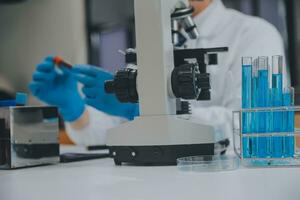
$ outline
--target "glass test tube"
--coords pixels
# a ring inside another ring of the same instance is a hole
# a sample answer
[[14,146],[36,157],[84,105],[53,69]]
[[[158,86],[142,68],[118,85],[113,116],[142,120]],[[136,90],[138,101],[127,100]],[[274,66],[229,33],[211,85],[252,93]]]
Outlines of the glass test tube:
[[[252,70],[252,78],[251,82],[252,86],[252,91],[251,97],[252,95],[251,102],[251,107],[253,108],[257,108],[258,106],[257,101],[258,103],[258,63],[258,59],[256,59],[253,61]],[[251,137],[249,143],[251,144],[249,144],[251,152],[250,151],[251,157],[256,157],[257,155],[258,148],[257,143],[258,142],[256,137]],[[258,133],[258,117],[257,113],[251,113],[251,132],[254,133]]]
[[[258,69],[259,67],[258,74],[258,95],[259,97],[257,103],[258,107],[260,107],[264,108],[269,106],[269,92],[268,61],[268,57],[259,57],[258,60]],[[267,137],[259,137],[257,142],[258,148],[258,157],[263,158],[269,156],[268,139]],[[269,120],[267,119],[268,113],[266,112],[259,112],[261,113],[257,113],[258,117],[258,132],[263,133],[267,132],[268,122]]]
[[[244,109],[251,108],[251,87],[252,67],[252,58],[250,57],[243,57],[242,60],[242,108]],[[242,116],[242,133],[251,133],[251,113],[243,113]],[[250,157],[250,149],[249,138],[247,137],[243,137],[242,143],[243,149],[243,157],[248,158]]]
[[[283,76],[282,72],[283,62],[283,57],[281,56],[273,56],[272,59],[272,98],[272,106],[274,107],[278,107],[283,106]],[[276,137],[276,136],[272,138],[272,157],[279,158],[283,156],[283,137]],[[283,116],[284,112],[274,112],[273,115],[273,125],[272,132],[276,132],[277,133],[282,132],[283,124],[282,125],[283,120]]]
[[[283,112],[283,131],[286,132],[294,134],[294,126],[295,128],[294,122],[295,120],[294,111]],[[283,144],[284,148],[284,157],[293,157],[295,152],[295,137],[293,136],[287,136],[282,140],[284,140]],[[294,89],[291,87],[287,87],[289,88],[284,88],[283,93],[283,106],[293,106],[294,104]]]

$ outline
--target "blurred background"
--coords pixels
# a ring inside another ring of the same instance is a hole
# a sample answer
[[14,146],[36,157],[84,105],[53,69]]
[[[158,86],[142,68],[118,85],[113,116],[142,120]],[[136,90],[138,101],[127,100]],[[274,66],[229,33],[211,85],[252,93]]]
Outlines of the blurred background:
[[[124,66],[125,62],[124,58],[117,50],[123,50],[129,47],[135,47],[133,0],[15,0],[0,0],[0,90],[8,95],[18,91],[28,92],[27,86],[31,79],[31,75],[36,65],[48,54],[59,55],[72,63],[89,63],[94,65],[101,66],[111,71]],[[248,14],[261,17],[265,19],[276,26],[284,39],[288,66],[290,68],[292,84],[296,89],[300,88],[300,11],[300,1],[296,0],[223,0],[226,6]]]

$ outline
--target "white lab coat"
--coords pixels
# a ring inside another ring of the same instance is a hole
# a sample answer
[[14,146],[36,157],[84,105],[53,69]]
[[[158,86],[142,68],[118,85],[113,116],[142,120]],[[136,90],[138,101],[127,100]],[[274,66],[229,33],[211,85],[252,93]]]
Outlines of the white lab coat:
[[[221,0],[214,0],[212,4],[199,15],[194,18],[196,24],[199,30],[200,36],[198,40],[188,42],[188,48],[201,48],[220,47],[225,46],[229,47],[229,53],[224,53],[219,55],[219,66],[209,66],[208,71],[211,75],[212,97],[211,101],[203,102],[192,102],[192,108],[193,115],[202,123],[214,125],[216,129],[231,138],[232,136],[232,130],[231,123],[233,110],[237,110],[241,108],[241,57],[246,56],[270,56],[269,61],[272,55],[284,55],[284,47],[282,38],[276,28],[266,21],[259,18],[246,15],[234,10],[225,8]],[[79,131],[71,128],[70,124],[66,123],[67,132],[72,140],[76,143],[82,145],[104,144],[107,130],[125,121],[124,119],[117,117],[113,117],[87,106],[91,119],[89,125]],[[285,75],[284,85],[289,85],[289,78]]]

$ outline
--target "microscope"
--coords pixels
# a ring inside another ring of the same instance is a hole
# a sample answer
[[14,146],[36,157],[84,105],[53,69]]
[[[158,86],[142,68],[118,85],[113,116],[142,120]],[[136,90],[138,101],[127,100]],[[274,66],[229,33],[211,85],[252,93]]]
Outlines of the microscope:
[[191,110],[189,101],[194,100],[199,101],[210,100],[210,76],[207,72],[207,65],[217,64],[217,53],[228,51],[227,47],[203,49],[186,49],[180,48],[186,39],[180,31],[182,28],[190,39],[197,39],[199,35],[192,18],[193,9],[189,4],[188,0],[135,0],[136,49],[130,49],[126,51],[126,57],[127,67],[116,72],[114,80],[110,80],[105,83],[105,91],[110,94],[115,94],[119,101],[123,103],[139,103],[139,109],[140,115],[133,120],[110,129],[107,136],[107,145],[116,165],[120,165],[123,163],[149,165],[175,165],[177,158],[200,155],[212,155],[224,152],[229,144],[227,139],[216,137],[214,127],[202,124],[191,116]]

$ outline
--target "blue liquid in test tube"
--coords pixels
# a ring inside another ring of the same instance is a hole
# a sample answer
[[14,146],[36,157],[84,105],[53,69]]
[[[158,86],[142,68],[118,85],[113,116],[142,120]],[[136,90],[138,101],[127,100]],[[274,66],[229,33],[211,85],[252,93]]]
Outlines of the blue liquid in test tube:
[[[251,88],[252,68],[252,58],[250,57],[243,57],[242,60],[242,108],[245,109],[251,108]],[[251,113],[242,113],[242,134],[252,133],[251,132]],[[250,141],[248,137],[243,137],[242,141],[243,151],[243,157],[248,158],[250,157],[251,150]]]
[[[258,59],[255,59],[252,66],[252,78],[251,82],[252,86],[252,90],[251,107],[253,108],[257,108],[258,106],[258,104],[257,104],[259,96],[258,95]],[[258,114],[253,112],[252,114],[251,112],[251,127],[252,133],[258,133]],[[251,157],[255,157],[257,156],[258,148],[257,144],[258,140],[256,137],[252,137],[249,142],[251,146]]]
[[[268,67],[268,57],[259,57],[258,60],[259,67],[258,74],[258,99],[257,103],[258,107],[265,108],[269,106],[269,79],[268,74],[269,76]],[[257,143],[258,147],[258,157],[263,158],[269,156],[270,152],[269,145],[267,145],[271,142],[269,142],[270,138],[264,137],[258,137]],[[264,133],[268,132],[269,121],[268,119],[270,115],[270,113],[264,112],[259,112],[258,114],[257,112],[258,118],[258,132],[260,133]]]
[[[283,112],[283,130],[284,132],[288,132],[294,134],[294,122],[295,120],[294,111]],[[295,152],[295,137],[293,136],[287,136],[283,138],[284,142],[284,145],[283,143],[284,149],[284,157],[293,157]],[[293,106],[294,104],[293,98],[294,96],[294,89],[292,88],[284,88],[283,95],[283,106]]]
[[[283,57],[281,56],[273,56],[272,59],[272,106],[274,107],[278,107],[283,106],[283,79],[282,75]],[[277,158],[279,158],[283,156],[283,137],[280,137],[276,136],[272,138],[273,142],[272,143],[272,157]],[[273,115],[273,128],[272,132],[278,133],[283,132],[283,116],[284,112],[274,112]]]

